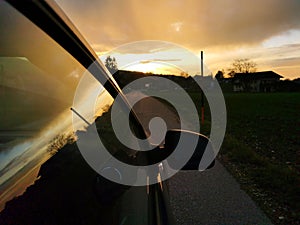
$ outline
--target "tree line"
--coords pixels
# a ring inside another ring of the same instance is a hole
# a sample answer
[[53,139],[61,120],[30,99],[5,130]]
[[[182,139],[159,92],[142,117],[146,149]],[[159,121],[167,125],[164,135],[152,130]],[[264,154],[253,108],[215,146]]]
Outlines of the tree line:
[[[228,71],[227,75],[231,78],[233,78],[234,77],[236,73],[252,73],[256,72],[257,68],[257,64],[253,61],[247,58],[242,58],[240,59],[235,59],[227,70]],[[225,70],[223,69],[221,70],[219,70],[216,75],[215,74],[216,79],[223,79],[226,74]]]

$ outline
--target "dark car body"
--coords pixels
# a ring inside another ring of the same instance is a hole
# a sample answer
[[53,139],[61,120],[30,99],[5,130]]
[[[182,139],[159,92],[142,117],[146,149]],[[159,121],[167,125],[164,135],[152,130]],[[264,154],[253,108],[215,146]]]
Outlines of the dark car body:
[[[169,204],[168,183],[158,179],[158,183],[141,186],[129,186],[113,182],[99,175],[88,166],[80,155],[75,143],[65,146],[42,166],[39,172],[41,179],[36,181],[34,185],[27,189],[24,195],[17,198],[8,203],[0,215],[1,224],[111,224],[144,224],[155,225],[174,224]],[[93,50],[59,7],[53,1],[29,1],[7,0],[7,2],[51,39],[56,42],[63,51],[79,63],[84,68],[88,70],[91,64],[96,65],[96,70],[89,71],[97,81],[102,84],[112,98],[120,97],[118,104],[125,108],[130,108],[126,97],[114,79]],[[161,149],[157,148],[150,153],[136,153],[136,157],[140,164],[152,164],[165,158],[169,155],[174,147],[170,147],[169,152],[161,153]],[[145,139],[147,135],[137,114],[134,110],[130,110],[130,121],[137,136]],[[49,98],[52,90],[44,90],[46,94],[38,94],[44,96],[38,101],[47,103],[48,107],[53,104]],[[191,163],[199,162],[191,167],[187,164],[185,169],[196,169],[203,153],[199,155],[193,155]],[[30,115],[37,110],[30,111],[25,102],[23,107]],[[202,148],[206,148],[207,140],[203,136]],[[175,135],[171,135],[169,139],[175,138],[179,131],[174,131]],[[64,166],[61,166],[60,157],[65,159]],[[21,91],[16,98],[21,99],[22,93]],[[103,116],[102,123],[107,122]],[[29,61],[36,62],[29,57]],[[60,67],[59,61],[56,66]],[[162,169],[157,167],[158,172]],[[101,122],[97,121],[101,127]],[[27,97],[22,100],[27,100]]]

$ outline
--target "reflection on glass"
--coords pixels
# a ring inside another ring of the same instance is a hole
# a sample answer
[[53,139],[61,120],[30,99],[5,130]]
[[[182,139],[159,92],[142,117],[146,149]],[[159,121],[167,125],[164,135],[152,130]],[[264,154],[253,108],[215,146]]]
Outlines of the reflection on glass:
[[[2,210],[6,201],[23,192],[27,186],[33,182],[38,173],[39,166],[49,158],[60,146],[65,144],[72,135],[71,114],[70,108],[73,102],[73,97],[78,83],[85,70],[75,59],[43,32],[8,4],[0,1],[0,29],[6,31],[1,33],[0,46],[1,50],[0,55],[0,169],[0,210]],[[92,92],[94,87],[87,85],[87,93]],[[102,102],[100,98],[97,108],[100,112]],[[86,118],[91,120],[94,118]]]

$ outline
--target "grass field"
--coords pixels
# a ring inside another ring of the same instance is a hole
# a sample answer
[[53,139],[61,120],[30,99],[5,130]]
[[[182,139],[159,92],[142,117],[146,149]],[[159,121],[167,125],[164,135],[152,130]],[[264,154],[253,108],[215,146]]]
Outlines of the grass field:
[[[225,139],[221,150],[219,156],[224,165],[233,173],[240,182],[243,188],[250,194],[272,219],[275,224],[300,224],[300,138],[300,93],[225,93],[225,99],[227,110],[227,127]],[[200,95],[196,93],[190,93],[195,102],[200,102]],[[209,124],[209,110],[207,109],[206,117]]]

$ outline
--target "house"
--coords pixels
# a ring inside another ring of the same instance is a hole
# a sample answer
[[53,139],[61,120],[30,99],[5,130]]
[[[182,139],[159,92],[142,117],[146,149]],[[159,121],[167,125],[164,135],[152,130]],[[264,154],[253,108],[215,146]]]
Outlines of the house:
[[284,77],[272,71],[261,71],[263,72],[247,73],[235,73],[233,80],[232,78],[233,86],[233,91],[236,92],[242,92],[246,91],[251,92],[272,92],[276,90],[276,83],[279,82],[280,78]]

